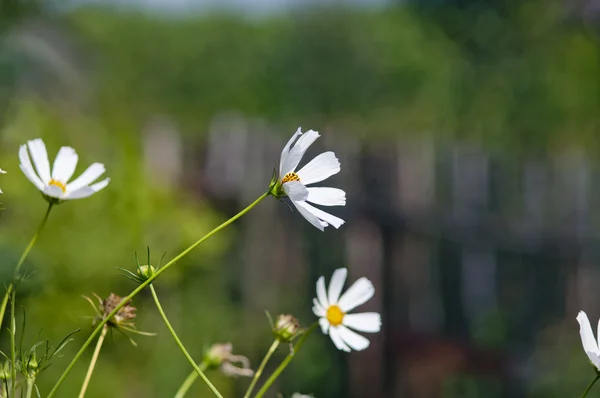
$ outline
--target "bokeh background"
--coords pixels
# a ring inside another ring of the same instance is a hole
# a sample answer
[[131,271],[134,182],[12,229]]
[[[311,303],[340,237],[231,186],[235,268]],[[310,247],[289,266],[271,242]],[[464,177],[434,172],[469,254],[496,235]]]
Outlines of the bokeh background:
[[[229,341],[256,366],[272,340],[264,311],[294,313],[305,326],[315,321],[310,311],[316,278],[348,266],[350,282],[364,275],[376,284],[376,296],[362,309],[382,312],[383,328],[364,353],[339,353],[325,335],[314,334],[272,391],[288,397],[297,390],[321,398],[578,397],[594,375],[581,349],[576,314],[584,308],[594,324],[600,315],[599,184],[600,81],[599,0],[233,1],[1,0],[0,9],[0,166],[9,173],[0,177],[3,210],[0,214],[0,275],[5,283],[45,210],[45,202],[18,169],[17,148],[28,139],[43,137],[52,157],[63,144],[78,149],[81,170],[94,161],[104,162],[112,180],[108,188],[91,198],[62,205],[53,210],[47,229],[25,265],[32,274],[20,287],[18,297],[27,314],[26,342],[32,343],[37,333],[55,343],[78,326],[83,330],[38,381],[43,397],[90,332],[92,310],[81,295],[128,294],[136,285],[120,275],[116,267],[135,268],[134,253],[144,254],[149,246],[156,264],[165,251],[167,260],[255,199],[266,189],[284,143],[299,125],[323,134],[306,158],[326,149],[337,152],[343,171],[327,182],[347,190],[348,206],[331,211],[348,221],[341,229],[319,232],[282,204],[270,198],[163,274],[156,285],[167,312],[186,345],[197,359],[210,343]],[[86,397],[172,397],[190,369],[162,323],[147,291],[135,298],[139,329],[160,333],[157,337],[136,337],[137,348],[119,334],[109,335]],[[91,355],[88,350],[57,396],[76,397]],[[241,396],[249,381],[210,374],[226,397]],[[202,383],[196,383],[189,397],[211,397]],[[273,366],[287,353],[283,347],[274,358]]]

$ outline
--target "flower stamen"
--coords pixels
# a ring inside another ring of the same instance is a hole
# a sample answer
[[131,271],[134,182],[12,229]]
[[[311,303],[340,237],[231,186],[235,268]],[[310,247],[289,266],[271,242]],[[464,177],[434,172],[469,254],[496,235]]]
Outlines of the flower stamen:
[[327,319],[332,326],[337,326],[341,325],[345,314],[340,308],[340,307],[336,305],[332,305],[327,309],[327,313],[326,315]]
[[66,191],[66,184],[62,183],[63,182],[53,179],[52,178],[48,184],[48,185],[53,186],[55,186],[61,189],[64,194]]
[[284,184],[291,181],[296,181],[300,182],[300,178],[298,174],[294,172],[288,172],[283,178],[281,183]]

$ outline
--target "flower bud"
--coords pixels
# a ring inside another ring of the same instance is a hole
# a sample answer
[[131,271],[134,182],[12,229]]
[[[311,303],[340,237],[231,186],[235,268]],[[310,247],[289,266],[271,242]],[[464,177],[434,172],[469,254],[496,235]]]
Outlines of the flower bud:
[[[206,364],[207,369],[220,369],[225,375],[235,377],[239,376],[252,377],[254,373],[252,369],[250,369],[250,363],[247,357],[232,354],[233,347],[231,343],[218,343],[212,345],[206,352],[202,361]],[[236,366],[237,363],[240,366]]]
[[156,271],[155,267],[151,265],[141,265],[139,268],[137,273],[139,277],[144,279],[145,280],[146,280],[153,276]]
[[0,381],[12,380],[11,379],[12,375],[11,374],[11,370],[10,365],[8,359],[0,368]]
[[275,324],[273,328],[273,333],[275,338],[282,342],[289,342],[293,340],[297,335],[300,330],[300,326],[296,318],[291,315],[279,315]]

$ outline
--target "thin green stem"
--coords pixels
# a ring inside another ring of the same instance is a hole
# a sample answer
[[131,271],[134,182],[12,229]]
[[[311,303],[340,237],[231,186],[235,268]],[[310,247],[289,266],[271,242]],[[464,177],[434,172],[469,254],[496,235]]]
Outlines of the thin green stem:
[[[194,383],[198,377],[198,373],[194,370],[188,376],[180,387],[176,393],[174,398],[183,398]],[[205,371],[207,367],[207,363],[203,362],[198,366],[202,371]]]
[[295,355],[300,349],[310,334],[315,330],[319,323],[315,323],[304,333],[292,350],[286,357],[273,373],[267,380],[255,396],[254,398],[261,398],[288,365],[291,361]]
[[106,335],[108,331],[108,325],[105,324],[99,337],[87,372],[78,397],[83,398],[84,397],[97,361],[102,346]]
[[594,385],[600,378],[600,374],[598,371],[596,375],[596,376],[588,386],[585,390],[581,396],[581,398],[585,398]]
[[255,386],[263,372],[269,360],[281,342],[276,338],[271,345],[269,349],[265,355],[250,384],[243,398],[249,398]]
[[16,368],[16,346],[15,342],[16,332],[15,306],[15,298],[16,294],[13,288],[11,296],[11,311],[10,315],[11,321],[11,328],[10,332],[11,338],[11,385],[12,397],[16,397],[16,381],[17,375]]
[[27,385],[26,398],[31,398],[33,389],[35,384],[35,378],[28,378],[27,381]]
[[221,230],[226,227],[245,214],[270,194],[266,192],[257,199],[251,204],[243,210],[211,231],[171,260],[161,268],[156,271],[152,276],[142,283],[127,296],[101,321],[80,349],[67,367],[50,392],[47,398],[52,398],[60,386],[64,381],[85,350],[104,325],[130,300],[134,297],[162,273],[196,247]]
[[181,341],[168,319],[161,305],[156,292],[153,285],[151,283],[149,286],[156,305],[159,312],[168,329],[176,343],[184,355],[198,375],[199,375],[217,397],[222,398],[222,396],[213,384],[209,380],[191,356]]
[[[15,277],[17,274],[24,262],[29,253],[35,244],[45,226],[52,208],[54,204],[50,203],[42,220],[28,245],[25,249],[20,258],[17,264],[14,273]],[[14,288],[14,276],[13,280],[9,285],[2,301],[0,305],[0,330],[2,330],[1,328],[5,312],[7,306],[8,300]]]

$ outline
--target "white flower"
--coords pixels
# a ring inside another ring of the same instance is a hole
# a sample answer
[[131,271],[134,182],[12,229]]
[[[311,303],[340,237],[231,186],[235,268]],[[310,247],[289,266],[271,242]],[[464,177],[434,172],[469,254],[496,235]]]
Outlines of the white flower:
[[324,206],[344,206],[346,202],[345,192],[341,189],[325,187],[313,187],[307,188],[307,186],[324,180],[340,171],[340,164],[334,153],[330,151],[322,153],[313,159],[298,171],[295,171],[308,147],[320,136],[318,132],[310,130],[303,134],[299,127],[282,151],[279,170],[279,184],[302,216],[313,225],[322,231],[329,225],[339,228],[345,221],[319,209],[306,202]]
[[307,395],[299,393],[294,393],[291,398],[315,398],[311,395]]
[[[599,344],[594,337],[594,335],[588,318],[585,312],[580,311],[577,317],[577,321],[579,322],[580,326],[580,333],[583,347],[590,361],[596,369],[600,370],[600,351]],[[599,321],[598,329],[600,337],[600,323]]]
[[324,276],[320,277],[317,282],[317,299],[313,299],[314,306],[313,311],[316,316],[320,317],[319,322],[324,334],[328,334],[337,348],[348,352],[352,349],[358,351],[366,349],[370,343],[368,339],[354,332],[350,328],[361,332],[378,333],[381,327],[381,319],[378,313],[369,313],[349,314],[348,312],[369,300],[374,294],[375,290],[373,284],[364,277],[357,280],[345,293],[340,296],[347,274],[347,268],[341,268],[334,271],[329,287],[328,293],[326,292]]
[[[61,147],[55,159],[51,174],[47,151],[44,142],[40,138],[29,141],[26,145],[22,145],[19,150],[20,168],[28,179],[46,196],[60,200],[67,200],[85,198],[99,191],[107,186],[110,180],[109,178],[92,185],[105,171],[104,164],[94,163],[77,178],[73,182],[68,182],[73,175],[78,161],[78,157],[74,149],[69,147]],[[37,171],[34,170],[29,154]]]
[[[0,174],[6,174],[6,171],[5,171],[1,169],[0,170]],[[1,189],[0,190],[0,194],[2,194],[3,193]]]

